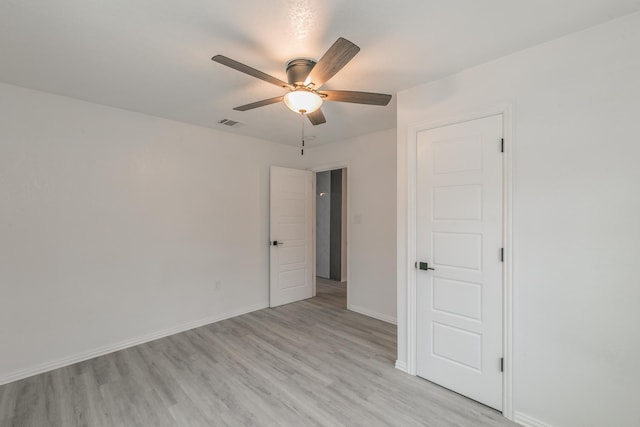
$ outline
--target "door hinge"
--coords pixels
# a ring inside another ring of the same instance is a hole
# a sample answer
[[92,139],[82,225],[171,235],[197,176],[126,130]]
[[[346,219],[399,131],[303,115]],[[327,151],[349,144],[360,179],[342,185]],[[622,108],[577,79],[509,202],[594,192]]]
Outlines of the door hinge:
[[501,358],[500,361],[500,372],[504,372],[504,358]]
[[504,138],[502,138],[501,141],[501,152],[504,152]]
[[503,262],[504,262],[504,248],[501,248],[500,251],[500,261]]

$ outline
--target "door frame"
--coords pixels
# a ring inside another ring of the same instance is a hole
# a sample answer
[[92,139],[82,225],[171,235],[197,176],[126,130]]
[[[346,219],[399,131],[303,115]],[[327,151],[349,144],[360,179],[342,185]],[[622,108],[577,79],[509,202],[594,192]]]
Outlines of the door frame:
[[513,191],[513,109],[511,104],[504,104],[487,110],[450,117],[409,126],[407,144],[408,188],[407,255],[408,253],[407,275],[407,372],[415,377],[417,370],[417,321],[416,272],[413,264],[416,259],[416,243],[417,221],[416,215],[417,167],[417,141],[418,133],[424,131],[474,120],[496,115],[503,115],[504,154],[503,159],[503,244],[504,248],[503,279],[503,305],[502,309],[503,327],[503,353],[504,361],[503,384],[503,415],[507,418],[513,420],[513,289],[513,199],[512,195]]
[[313,249],[312,247],[313,257],[313,265],[312,294],[316,297],[316,177],[317,173],[339,169],[343,169],[347,170],[346,176],[347,182],[346,181],[347,192],[346,199],[347,237],[346,248],[347,254],[346,256],[347,260],[346,264],[347,270],[347,309],[351,310],[350,294],[351,256],[350,252],[351,230],[349,223],[351,207],[351,181],[349,177],[350,161],[344,161],[318,166],[311,169],[313,173],[313,191],[314,195],[313,200],[312,218],[313,224],[312,231]]

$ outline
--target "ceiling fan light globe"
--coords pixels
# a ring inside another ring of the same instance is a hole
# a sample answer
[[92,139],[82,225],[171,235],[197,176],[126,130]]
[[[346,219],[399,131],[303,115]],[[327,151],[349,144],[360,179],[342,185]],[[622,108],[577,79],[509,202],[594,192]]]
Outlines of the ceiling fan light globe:
[[284,103],[288,108],[296,113],[307,114],[312,113],[321,107],[323,100],[319,95],[313,92],[304,89],[302,90],[297,90],[287,93],[284,97]]

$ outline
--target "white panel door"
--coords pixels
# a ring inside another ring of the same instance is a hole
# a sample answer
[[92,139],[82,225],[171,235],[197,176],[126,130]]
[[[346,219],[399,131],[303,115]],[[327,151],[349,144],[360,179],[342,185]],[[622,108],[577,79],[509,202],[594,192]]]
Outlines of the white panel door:
[[298,170],[272,166],[270,176],[270,308],[312,297],[312,256],[313,184],[313,175],[311,171]]
[[418,264],[416,289],[417,295],[417,374],[422,377],[496,409],[502,410],[502,301],[503,285],[501,255],[503,230],[502,167],[501,139],[503,134],[502,116],[498,115],[420,132],[417,138],[417,259],[426,264]]

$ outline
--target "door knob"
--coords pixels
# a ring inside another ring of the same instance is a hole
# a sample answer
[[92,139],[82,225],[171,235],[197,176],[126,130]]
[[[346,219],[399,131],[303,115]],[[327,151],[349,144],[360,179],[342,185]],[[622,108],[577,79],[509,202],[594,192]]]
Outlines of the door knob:
[[271,241],[271,245],[276,246],[281,245],[285,244],[284,243],[280,241],[280,242],[276,240],[275,239],[272,243]]
[[434,268],[430,267],[429,268],[429,264],[425,262],[416,262],[416,268],[420,269],[421,270],[435,270]]

